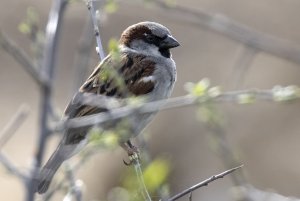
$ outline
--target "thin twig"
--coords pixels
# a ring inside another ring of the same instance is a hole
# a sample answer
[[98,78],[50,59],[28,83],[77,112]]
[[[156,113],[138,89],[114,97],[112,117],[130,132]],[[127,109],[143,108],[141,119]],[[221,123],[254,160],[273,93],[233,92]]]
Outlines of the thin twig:
[[56,192],[63,188],[66,181],[66,180],[65,176],[59,183],[52,188],[50,189],[44,194],[43,199],[44,201],[48,201],[51,200],[51,199],[55,193]]
[[[216,145],[216,152],[226,168],[230,168],[231,167],[236,166],[241,163],[234,153],[234,149],[229,142],[227,138],[226,131],[222,125],[217,121],[209,121],[204,124],[208,130],[210,132],[206,133],[215,141]],[[237,174],[232,174],[230,175],[232,182],[235,186],[242,186],[248,184],[247,179],[243,171],[239,171],[239,173]],[[250,201],[252,200],[246,197],[245,197],[240,201]]]
[[[210,101],[220,103],[222,102],[237,103],[239,102],[239,97],[243,95],[248,95],[252,97],[255,101],[275,101],[273,95],[273,90],[265,90],[252,89],[248,90],[242,90],[226,92],[220,94],[214,97],[195,97],[190,95],[182,96],[165,100],[161,100],[134,105],[129,105],[121,107],[116,107],[115,109],[111,109],[109,113],[107,112],[86,116],[60,121],[52,131],[59,132],[66,128],[75,128],[93,125],[100,125],[105,122],[122,118],[126,116],[130,115],[134,113],[148,113],[155,112],[159,110],[164,110],[188,106],[198,104],[202,104]],[[99,96],[90,94],[86,94],[82,96],[87,98],[82,98],[82,103],[94,106],[98,106],[109,105],[109,102],[106,103],[105,100],[112,100],[117,101],[116,99],[104,98],[103,96]],[[300,97],[295,97],[298,101]]]
[[233,67],[233,71],[228,80],[232,80],[232,77],[234,82],[233,85],[233,89],[237,89],[242,86],[246,73],[246,72],[250,67],[253,60],[257,54],[257,49],[247,46],[243,45],[243,49],[239,52],[239,56],[235,62],[234,66]]
[[92,0],[88,0],[87,3],[88,10],[90,11],[91,16],[93,24],[95,37],[96,37],[97,47],[97,52],[99,56],[101,62],[105,57],[105,55],[101,40],[100,31],[99,32],[98,22],[95,9],[94,6],[94,1]]
[[75,74],[74,85],[72,92],[72,94],[74,94],[73,92],[77,92],[80,85],[84,82],[84,78],[86,78],[86,75],[89,64],[91,51],[92,47],[94,43],[93,37],[91,37],[91,34],[93,30],[92,22],[91,21],[91,17],[87,16],[87,18],[80,39],[79,38],[78,50],[75,58],[74,65]]
[[71,166],[67,163],[66,166],[66,177],[68,180],[70,184],[71,190],[71,194],[74,194],[77,201],[82,201],[82,193],[80,188],[76,183],[73,170]]
[[228,170],[216,175],[214,175],[207,179],[193,186],[192,186],[178,194],[168,199],[167,201],[174,201],[196,190],[202,187],[206,186],[210,183],[218,179],[222,178],[227,175],[235,171],[235,170],[239,169],[243,167],[243,165],[236,167]]
[[13,135],[16,131],[22,124],[28,116],[29,112],[29,108],[27,105],[23,104],[22,104],[9,122],[9,123],[5,125],[5,126],[0,133],[0,151],[2,148],[8,141]]
[[141,169],[141,165],[140,164],[139,159],[135,159],[133,164],[134,164],[135,171],[138,179],[139,185],[141,186],[142,190],[142,194],[144,198],[144,200],[151,201],[151,198],[147,189],[143,178],[143,174]]
[[24,50],[21,49],[18,45],[5,34],[0,30],[0,46],[9,54],[22,66],[23,66],[26,71],[30,76],[31,74],[31,78],[35,81],[40,85],[46,85],[48,84],[48,80],[46,76],[44,76],[38,71],[38,67],[33,63],[31,58],[26,54]]
[[190,192],[189,199],[189,201],[192,201],[192,193],[194,192]]
[[43,58],[43,68],[41,74],[48,78],[49,82],[48,86],[41,86],[41,94],[40,117],[40,133],[38,142],[36,150],[35,161],[33,169],[31,174],[31,180],[27,187],[28,187],[27,196],[27,201],[33,201],[35,193],[34,192],[35,176],[38,170],[41,165],[44,153],[46,142],[49,132],[48,123],[49,115],[51,110],[51,106],[52,86],[56,61],[56,57],[58,40],[60,30],[63,16],[68,0],[54,0],[52,6],[49,17],[46,29],[46,34],[45,41],[46,41]]
[[27,179],[28,177],[24,174],[21,172],[19,170],[9,159],[9,158],[4,155],[4,154],[0,152],[0,162],[6,169],[8,171],[12,174],[17,176],[17,177],[21,178],[22,181],[26,184]]
[[[44,201],[49,201],[55,193],[56,192],[63,187],[66,182],[67,178],[67,177],[66,173],[65,176],[59,181],[57,183],[53,188],[48,190],[45,194],[44,197]],[[86,161],[87,160],[94,154],[98,151],[96,150],[91,150],[90,152],[83,157],[81,157],[79,161],[74,165],[71,167],[70,168],[73,172],[74,173],[78,171]]]

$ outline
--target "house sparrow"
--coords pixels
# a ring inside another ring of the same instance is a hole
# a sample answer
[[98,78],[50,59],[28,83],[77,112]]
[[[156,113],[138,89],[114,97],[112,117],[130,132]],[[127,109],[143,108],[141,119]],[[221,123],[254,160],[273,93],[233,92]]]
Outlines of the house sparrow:
[[[180,45],[171,35],[170,31],[162,25],[154,22],[140,22],[129,27],[123,32],[119,41],[119,48],[120,58],[115,60],[111,53],[96,67],[85,83],[81,86],[79,90],[67,107],[64,114],[68,118],[72,118],[110,111],[106,108],[101,108],[82,104],[78,99],[78,94],[90,93],[95,94],[122,99],[134,96],[145,96],[147,101],[152,101],[169,98],[176,79],[176,68],[175,63],[171,56],[170,49]],[[87,132],[92,127],[83,127],[81,128],[69,128],[65,130],[64,135],[59,145],[43,168],[41,170],[36,180],[36,191],[41,194],[46,192],[55,173],[63,162],[78,152],[87,142]],[[129,155],[135,153],[135,147],[130,143],[130,138],[138,135],[153,118],[154,113],[148,114],[135,114],[131,120],[135,121],[133,128],[130,129],[131,135],[126,137],[123,136],[120,141],[120,145],[127,150]],[[121,77],[124,86],[118,84]],[[108,125],[102,129],[109,129],[113,125]],[[110,71],[114,73],[106,73]]]

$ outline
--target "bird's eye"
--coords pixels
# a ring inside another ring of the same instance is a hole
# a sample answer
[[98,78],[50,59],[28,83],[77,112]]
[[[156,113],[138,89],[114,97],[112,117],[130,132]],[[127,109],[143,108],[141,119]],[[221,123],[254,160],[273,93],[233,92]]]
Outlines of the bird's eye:
[[145,35],[147,41],[151,43],[152,43],[156,40],[155,36],[148,34]]

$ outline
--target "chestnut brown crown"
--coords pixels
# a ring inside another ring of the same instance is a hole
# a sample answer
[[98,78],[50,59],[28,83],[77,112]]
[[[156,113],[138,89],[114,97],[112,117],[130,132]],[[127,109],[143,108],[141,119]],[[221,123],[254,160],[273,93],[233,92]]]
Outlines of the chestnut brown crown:
[[135,41],[142,41],[145,43],[157,46],[160,49],[168,49],[176,47],[180,45],[176,39],[172,37],[172,36],[169,30],[164,26],[158,23],[154,22],[150,22],[146,21],[147,22],[141,22],[128,27],[122,34],[120,40],[120,44],[124,45],[129,48],[132,47],[132,43]]

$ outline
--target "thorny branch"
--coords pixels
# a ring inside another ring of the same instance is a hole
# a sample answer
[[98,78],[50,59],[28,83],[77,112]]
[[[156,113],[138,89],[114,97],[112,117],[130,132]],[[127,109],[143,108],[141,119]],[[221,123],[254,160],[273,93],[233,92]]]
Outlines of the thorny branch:
[[216,175],[214,175],[207,179],[191,187],[172,197],[167,200],[168,201],[174,201],[196,190],[202,187],[206,186],[210,183],[218,179],[222,178],[227,175],[233,172],[238,169],[242,168],[244,166],[242,165],[228,170]]

